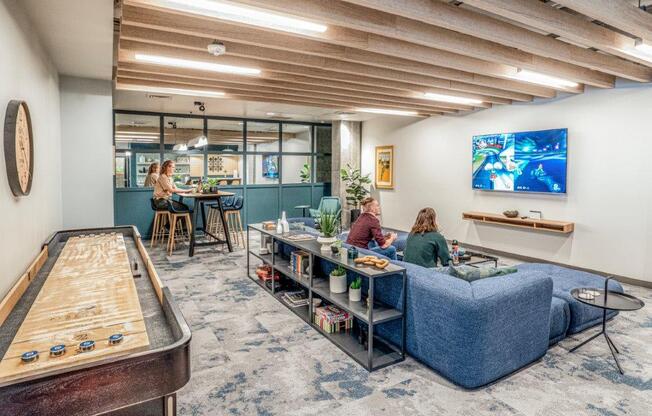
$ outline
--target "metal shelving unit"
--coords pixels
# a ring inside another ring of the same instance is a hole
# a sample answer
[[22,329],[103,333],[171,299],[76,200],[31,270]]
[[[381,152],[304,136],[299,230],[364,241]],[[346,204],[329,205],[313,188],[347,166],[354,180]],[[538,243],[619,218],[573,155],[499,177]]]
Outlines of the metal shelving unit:
[[[374,280],[397,274],[402,274],[402,292],[401,303],[405,312],[406,306],[406,294],[407,274],[404,268],[391,264],[384,270],[368,267],[357,266],[353,261],[330,253],[322,253],[316,240],[296,241],[287,238],[293,234],[306,232],[291,232],[287,234],[278,234],[273,230],[264,230],[260,224],[249,224],[247,228],[247,247],[251,247],[250,240],[250,232],[258,233],[271,239],[272,253],[264,254],[248,249],[247,260],[248,277],[253,280],[267,292],[369,371],[373,371],[401,361],[405,359],[406,320],[404,312],[389,306],[376,303],[374,293]],[[350,302],[347,293],[338,294],[330,292],[328,279],[315,276],[313,268],[316,259],[321,259],[341,266],[362,276],[368,280],[368,290],[369,304],[374,306],[370,308],[363,302]],[[362,325],[367,327],[367,345],[361,344],[352,331],[328,333],[312,322],[313,310],[312,301],[314,295],[327,302],[347,311]],[[273,283],[270,288],[255,275],[251,273],[251,256],[270,266],[273,274],[277,272],[300,286],[308,292],[309,305],[301,307],[292,307],[282,300],[282,294],[276,291]],[[303,275],[296,274],[290,269],[288,260],[276,254],[277,241],[309,253],[308,273]],[[394,320],[401,320],[401,344],[400,348],[375,334],[374,326]]]

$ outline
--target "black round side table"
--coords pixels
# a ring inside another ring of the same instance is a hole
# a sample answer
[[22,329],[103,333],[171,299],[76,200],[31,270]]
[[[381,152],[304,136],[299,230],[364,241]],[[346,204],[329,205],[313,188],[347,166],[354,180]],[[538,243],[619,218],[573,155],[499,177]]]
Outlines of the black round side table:
[[571,294],[574,298],[583,303],[591,306],[603,309],[602,328],[600,332],[592,336],[570,350],[570,352],[574,352],[579,348],[601,335],[605,335],[604,336],[620,373],[624,374],[619,362],[616,354],[620,354],[620,352],[608,334],[606,328],[607,310],[626,311],[632,311],[640,309],[644,306],[644,302],[634,296],[613,291],[607,290],[608,281],[613,278],[610,277],[606,279],[604,289],[586,288],[576,288],[571,290]]
[[308,209],[312,206],[310,205],[298,205],[293,208],[298,209],[302,209],[303,213],[303,217],[306,217],[306,209]]

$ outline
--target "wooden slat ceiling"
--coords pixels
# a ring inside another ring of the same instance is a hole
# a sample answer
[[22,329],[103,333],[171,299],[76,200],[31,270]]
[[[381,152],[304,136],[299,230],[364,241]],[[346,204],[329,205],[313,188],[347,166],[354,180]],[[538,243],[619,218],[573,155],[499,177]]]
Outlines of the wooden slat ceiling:
[[[117,87],[175,88],[224,92],[225,98],[320,107],[343,111],[365,108],[411,111],[423,116],[464,113],[494,106],[554,97],[559,93],[577,94],[583,92],[586,85],[599,88],[613,88],[617,77],[641,83],[652,81],[652,61],[627,53],[634,49],[636,37],[652,45],[652,15],[628,2],[619,0],[469,0],[452,2],[432,0],[240,0],[229,3],[298,18],[329,26],[325,32],[291,32],[167,8],[160,0],[122,0],[116,79]],[[145,63],[136,59],[137,53],[260,69],[261,73],[255,76],[237,75]],[[520,69],[572,81],[577,85],[544,86],[514,79]],[[426,99],[425,93],[449,95],[482,101],[462,104]],[[215,58],[207,52],[207,45],[216,39],[226,46],[226,54]]]

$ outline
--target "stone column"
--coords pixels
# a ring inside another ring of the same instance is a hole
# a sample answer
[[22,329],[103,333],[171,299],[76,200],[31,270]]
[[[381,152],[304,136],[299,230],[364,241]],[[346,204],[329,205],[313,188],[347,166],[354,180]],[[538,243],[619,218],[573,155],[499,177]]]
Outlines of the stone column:
[[353,121],[338,120],[332,122],[332,176],[331,195],[340,197],[343,206],[342,211],[342,224],[345,229],[349,228],[350,216],[350,208],[346,202],[346,196],[345,187],[340,178],[340,169],[345,167],[349,164],[354,167],[360,168],[361,158],[361,122]]

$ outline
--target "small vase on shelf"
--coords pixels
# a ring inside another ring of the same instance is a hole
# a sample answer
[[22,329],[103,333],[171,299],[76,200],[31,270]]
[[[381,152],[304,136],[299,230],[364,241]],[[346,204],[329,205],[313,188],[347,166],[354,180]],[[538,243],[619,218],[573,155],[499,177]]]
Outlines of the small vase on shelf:
[[282,232],[284,233],[288,233],[289,231],[289,222],[287,221],[286,212],[284,211],[282,211],[282,216],[280,221],[282,228]]

